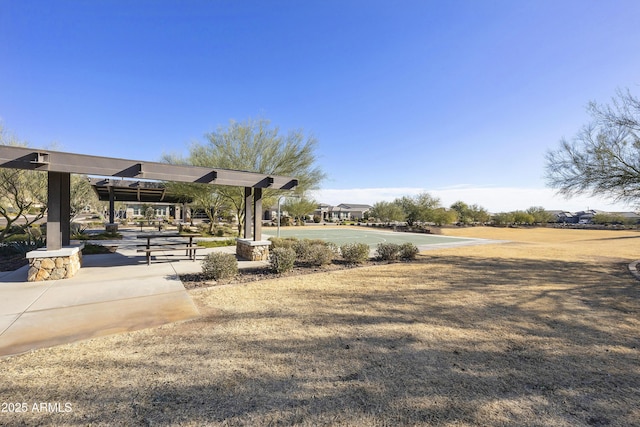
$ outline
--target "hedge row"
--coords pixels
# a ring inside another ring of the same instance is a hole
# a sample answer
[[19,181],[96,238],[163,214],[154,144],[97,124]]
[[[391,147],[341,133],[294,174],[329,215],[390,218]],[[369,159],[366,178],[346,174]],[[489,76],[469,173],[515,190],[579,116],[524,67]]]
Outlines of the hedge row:
[[[365,262],[369,259],[370,249],[368,245],[363,243],[349,243],[339,246],[333,243],[319,240],[288,238],[270,238],[272,243],[270,252],[269,263],[271,269],[274,273],[281,274],[292,270],[297,265],[315,267],[331,264],[333,260],[341,257],[344,261],[354,264],[360,264]],[[234,255],[215,252],[208,255],[203,262],[203,274],[207,277],[215,280],[232,277],[238,273],[238,264]],[[382,243],[377,246],[377,258],[384,260],[395,260],[399,259],[408,260],[414,259],[419,252],[417,247],[409,242],[401,245],[389,243]]]

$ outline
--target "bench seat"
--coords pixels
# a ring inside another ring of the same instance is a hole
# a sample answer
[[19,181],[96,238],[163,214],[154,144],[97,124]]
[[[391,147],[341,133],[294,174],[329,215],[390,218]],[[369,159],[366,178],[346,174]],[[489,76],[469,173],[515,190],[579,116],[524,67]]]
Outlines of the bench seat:
[[136,251],[146,253],[147,265],[150,265],[151,254],[154,252],[181,251],[186,251],[187,255],[194,261],[196,260],[196,251],[200,249],[205,249],[201,246],[171,246],[168,245],[164,246],[157,246],[149,248],[139,249]]

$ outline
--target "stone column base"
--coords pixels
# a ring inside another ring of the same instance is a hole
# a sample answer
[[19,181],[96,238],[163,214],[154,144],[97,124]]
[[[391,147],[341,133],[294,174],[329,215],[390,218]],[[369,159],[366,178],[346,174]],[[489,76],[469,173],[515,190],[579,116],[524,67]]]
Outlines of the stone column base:
[[27,282],[67,279],[74,276],[79,270],[82,264],[82,249],[85,244],[80,244],[82,245],[65,247],[58,250],[52,250],[40,249],[27,253],[26,257],[29,261],[29,266]]
[[248,239],[237,239],[236,254],[240,259],[251,261],[268,261],[269,257],[269,246],[271,245],[271,241],[255,241]]
[[116,223],[105,223],[105,231],[108,233],[117,233],[118,231],[118,224]]

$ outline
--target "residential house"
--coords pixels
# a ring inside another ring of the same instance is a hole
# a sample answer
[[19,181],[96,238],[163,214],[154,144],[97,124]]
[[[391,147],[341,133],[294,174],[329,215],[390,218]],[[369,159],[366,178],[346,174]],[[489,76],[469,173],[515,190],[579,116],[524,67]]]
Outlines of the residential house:
[[336,206],[333,206],[321,203],[313,214],[321,217],[323,221],[334,222],[334,221],[351,220],[363,219],[365,215],[372,207],[372,206],[364,204],[354,204],[342,203]]

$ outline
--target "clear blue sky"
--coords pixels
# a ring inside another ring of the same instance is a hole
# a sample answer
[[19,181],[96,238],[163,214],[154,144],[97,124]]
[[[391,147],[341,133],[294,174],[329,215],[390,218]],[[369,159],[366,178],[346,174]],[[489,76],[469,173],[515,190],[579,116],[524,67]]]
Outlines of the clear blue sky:
[[[618,87],[640,94],[640,5],[638,1],[563,0],[371,1],[177,1],[18,1],[0,0],[0,118],[7,129],[36,148],[56,143],[58,150],[155,161],[165,152],[185,153],[190,142],[205,142],[204,135],[233,120],[264,117],[283,130],[300,129],[319,138],[320,166],[330,175],[324,186],[326,202],[371,202],[403,192],[436,191],[447,204],[454,193],[468,203],[479,203],[494,211],[542,205],[548,208],[574,207],[571,203],[542,197],[513,207],[507,201],[544,189],[544,153],[563,137],[572,137],[588,119],[585,108],[588,101],[608,102]],[[480,196],[494,188],[497,202]]]

